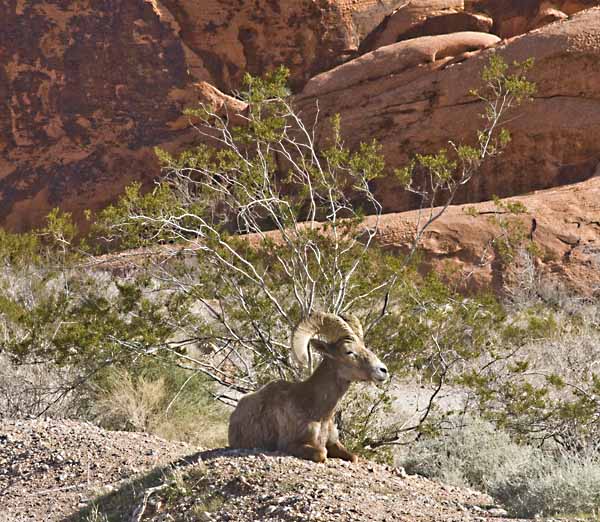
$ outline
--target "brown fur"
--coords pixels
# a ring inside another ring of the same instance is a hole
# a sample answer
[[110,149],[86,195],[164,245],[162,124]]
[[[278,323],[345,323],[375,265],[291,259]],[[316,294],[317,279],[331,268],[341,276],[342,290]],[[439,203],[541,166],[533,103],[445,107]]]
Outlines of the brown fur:
[[365,347],[361,339],[355,336],[346,336],[333,343],[312,340],[310,344],[325,356],[321,364],[307,380],[296,383],[277,381],[268,384],[258,391],[242,398],[230,418],[229,431],[229,445],[235,448],[259,448],[282,451],[299,457],[317,462],[324,462],[328,456],[356,462],[357,456],[351,453],[339,442],[338,433],[333,420],[336,407],[352,381],[384,381],[387,376],[387,369],[375,355]]

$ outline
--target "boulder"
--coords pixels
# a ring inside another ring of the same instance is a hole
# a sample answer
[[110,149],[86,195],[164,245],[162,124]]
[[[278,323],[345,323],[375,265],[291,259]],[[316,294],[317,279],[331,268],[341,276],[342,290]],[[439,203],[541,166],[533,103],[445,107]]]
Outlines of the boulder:
[[220,118],[228,122],[232,125],[243,125],[246,121],[243,117],[248,108],[248,104],[236,98],[226,95],[207,82],[202,82],[197,85],[200,95],[199,103],[205,107]]
[[489,33],[493,24],[493,20],[489,16],[479,13],[457,12],[428,18],[422,23],[397,36],[397,41],[401,41],[424,36],[441,35],[468,31]]
[[501,41],[498,37],[484,33],[470,32],[463,32],[453,34],[423,37],[385,46],[345,63],[330,71],[325,72],[311,79],[304,88],[303,95],[321,96],[327,93],[356,86],[364,82],[371,81],[402,73],[423,64],[429,64],[445,58],[454,58],[465,53],[483,49],[491,46]]
[[413,37],[424,36],[471,30],[481,32],[484,26],[488,28],[491,24],[476,25],[475,21],[478,17],[464,12],[464,0],[412,0],[405,1],[396,9],[388,14],[378,26],[371,31],[361,43],[359,51],[362,54],[393,43]]
[[[448,145],[448,141],[475,143],[476,131],[481,125],[482,104],[468,95],[469,90],[480,85],[482,69],[493,53],[500,53],[508,63],[533,57],[536,63],[528,76],[538,85],[534,101],[516,109],[507,125],[514,139],[504,153],[486,164],[477,177],[460,191],[455,203],[485,201],[496,195],[504,197],[584,180],[593,175],[600,161],[600,43],[597,36],[600,25],[600,8],[584,11],[559,24],[553,24],[490,49],[468,54],[462,62],[445,59],[427,63],[412,57],[408,67],[395,69],[393,62],[378,62],[376,53],[404,48],[425,39],[403,42],[380,49],[373,54],[361,57],[362,69],[351,62],[311,80],[296,102],[309,122],[315,115],[315,102],[319,101],[321,124],[318,131],[321,140],[330,135],[328,118],[339,113],[346,145],[354,148],[362,141],[377,139],[380,143],[390,169],[405,165],[415,153],[432,153]],[[394,177],[390,176],[376,183],[377,193],[388,213],[416,208],[419,202],[400,188]]]

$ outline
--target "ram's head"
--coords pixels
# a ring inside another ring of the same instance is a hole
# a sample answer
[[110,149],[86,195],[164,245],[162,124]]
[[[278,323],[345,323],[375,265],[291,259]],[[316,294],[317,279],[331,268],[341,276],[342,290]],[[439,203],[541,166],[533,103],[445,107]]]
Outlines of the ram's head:
[[374,353],[365,346],[363,338],[363,329],[357,318],[353,316],[340,317],[334,314],[314,313],[298,324],[292,335],[292,350],[295,358],[301,364],[306,364],[308,359],[308,344],[324,356],[336,362],[339,366],[338,375],[347,381],[361,381],[384,382],[389,376],[388,369]]

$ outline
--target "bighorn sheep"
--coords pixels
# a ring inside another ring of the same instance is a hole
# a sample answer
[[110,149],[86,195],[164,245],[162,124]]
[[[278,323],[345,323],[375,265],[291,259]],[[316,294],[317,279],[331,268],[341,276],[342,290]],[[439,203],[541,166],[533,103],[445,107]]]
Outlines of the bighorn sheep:
[[[280,380],[268,384],[258,391],[241,398],[230,418],[229,429],[229,443],[232,448],[261,448],[274,451],[278,450],[302,458],[323,463],[328,456],[353,462],[357,462],[357,456],[348,451],[339,441],[337,429],[333,421],[336,406],[353,381],[384,382],[388,376],[387,367],[364,345],[362,325],[355,317],[342,318],[333,314],[313,313],[310,317],[299,323],[292,333],[291,349],[299,363],[307,363],[309,344],[323,355],[323,360],[313,374],[305,381],[294,383]],[[314,339],[318,335],[325,340]]]

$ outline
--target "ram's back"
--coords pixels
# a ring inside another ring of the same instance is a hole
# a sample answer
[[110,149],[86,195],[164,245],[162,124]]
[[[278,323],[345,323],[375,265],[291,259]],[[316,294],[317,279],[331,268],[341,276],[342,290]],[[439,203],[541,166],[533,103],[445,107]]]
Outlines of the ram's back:
[[229,427],[229,445],[233,448],[260,448],[273,451],[284,448],[289,437],[289,432],[295,430],[294,407],[292,399],[294,384],[284,381],[277,381],[268,384],[259,390],[240,399],[230,418]]

